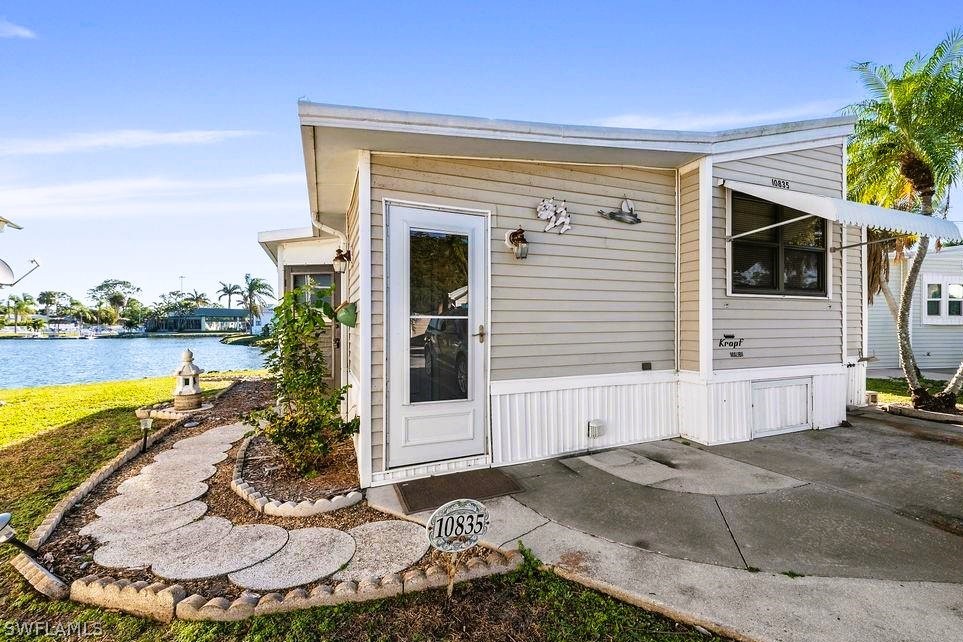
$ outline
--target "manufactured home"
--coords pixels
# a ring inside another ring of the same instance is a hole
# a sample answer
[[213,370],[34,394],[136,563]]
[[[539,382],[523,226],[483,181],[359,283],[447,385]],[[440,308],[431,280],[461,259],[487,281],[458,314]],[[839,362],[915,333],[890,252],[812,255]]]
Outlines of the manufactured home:
[[[910,341],[920,369],[957,368],[963,358],[963,246],[953,246],[938,251],[931,249],[924,258],[918,282],[911,301],[910,316]],[[868,308],[869,334],[869,354],[875,357],[870,368],[899,368],[899,355],[895,319],[884,296],[879,294]],[[897,304],[913,252],[909,252],[904,260],[898,261],[893,256],[890,261],[889,287]]]
[[301,103],[299,110],[310,207],[310,227],[300,232],[262,234],[284,283],[303,264],[332,268],[341,249],[341,270],[331,269],[342,297],[358,305],[357,326],[344,328],[333,359],[350,389],[346,412],[361,419],[356,444],[362,487],[481,467],[502,466],[577,452],[681,436],[703,445],[736,442],[788,431],[834,427],[845,419],[847,406],[864,399],[867,314],[864,302],[865,226],[912,234],[931,224],[934,236],[959,237],[952,224],[845,201],[846,142],[854,121],[844,117],[708,133],[555,125]]

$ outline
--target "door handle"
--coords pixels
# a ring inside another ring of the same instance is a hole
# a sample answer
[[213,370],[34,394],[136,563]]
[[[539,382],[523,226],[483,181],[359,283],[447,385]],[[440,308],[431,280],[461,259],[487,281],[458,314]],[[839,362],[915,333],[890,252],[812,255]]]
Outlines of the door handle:
[[473,333],[472,336],[479,337],[479,342],[484,343],[486,332],[484,325],[478,325],[478,333]]

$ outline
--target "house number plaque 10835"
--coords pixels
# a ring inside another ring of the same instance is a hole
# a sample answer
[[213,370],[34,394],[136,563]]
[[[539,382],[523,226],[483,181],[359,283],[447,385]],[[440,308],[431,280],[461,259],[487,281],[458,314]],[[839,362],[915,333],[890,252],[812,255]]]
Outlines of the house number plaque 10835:
[[488,510],[482,503],[472,499],[459,499],[447,503],[437,509],[431,516],[426,525],[426,533],[431,546],[444,553],[457,553],[468,549],[476,545],[481,537],[487,533],[490,522]]

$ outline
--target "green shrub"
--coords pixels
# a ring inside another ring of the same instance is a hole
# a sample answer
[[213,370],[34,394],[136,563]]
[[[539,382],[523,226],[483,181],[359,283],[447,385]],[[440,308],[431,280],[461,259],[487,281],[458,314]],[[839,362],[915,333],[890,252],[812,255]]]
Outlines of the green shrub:
[[266,366],[275,379],[278,402],[275,407],[250,413],[249,421],[256,425],[264,425],[264,435],[274,443],[300,473],[307,474],[322,468],[335,443],[358,431],[359,421],[357,417],[346,422],[341,416],[340,407],[349,387],[331,388],[328,384],[328,367],[324,360],[323,332],[331,315],[330,301],[333,288],[320,289],[309,285],[285,294],[275,309],[271,329],[271,340],[265,348]]

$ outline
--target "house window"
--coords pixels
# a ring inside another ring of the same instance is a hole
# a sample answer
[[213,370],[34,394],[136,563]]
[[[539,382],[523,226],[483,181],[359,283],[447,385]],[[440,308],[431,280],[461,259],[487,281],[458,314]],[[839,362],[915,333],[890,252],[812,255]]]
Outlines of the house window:
[[[302,273],[302,274],[292,274],[292,289],[299,289],[309,285],[315,290],[325,289],[331,286],[334,276],[330,273]],[[308,295],[306,291],[303,296],[306,301]]]
[[[731,280],[733,293],[820,296],[826,296],[826,221],[821,218],[812,216],[800,220],[750,234],[731,241]],[[736,235],[805,216],[805,213],[749,196],[732,192],[731,235]]]
[[963,316],[963,284],[956,283],[952,283],[947,285],[948,303],[948,307],[947,312],[948,316],[952,316],[959,317]]
[[927,302],[926,307],[928,316],[940,316],[942,308],[942,284],[927,284]]

